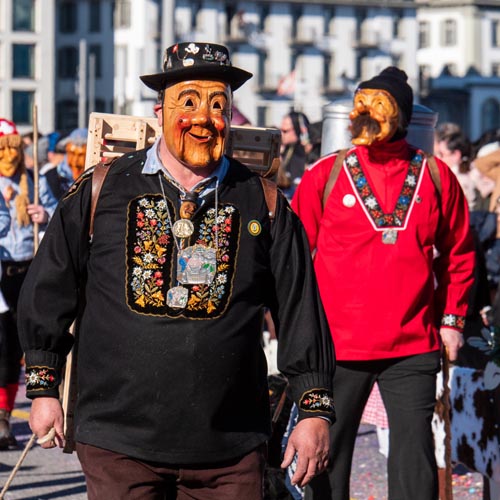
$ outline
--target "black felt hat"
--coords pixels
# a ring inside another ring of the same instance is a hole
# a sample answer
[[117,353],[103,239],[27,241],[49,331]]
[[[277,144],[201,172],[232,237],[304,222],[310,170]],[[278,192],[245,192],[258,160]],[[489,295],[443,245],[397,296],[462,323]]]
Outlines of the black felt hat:
[[163,72],[156,74],[140,76],[142,81],[153,90],[160,91],[166,88],[169,84],[194,79],[209,79],[218,80],[228,83],[233,91],[237,89],[254,75],[242,69],[232,66],[227,47],[218,44],[199,42],[184,42],[168,47],[165,51],[163,62]]
[[406,73],[394,66],[390,66],[385,69],[378,75],[369,80],[362,82],[358,85],[358,89],[378,89],[385,90],[394,97],[404,117],[406,122],[403,126],[407,127],[411,120],[413,108],[413,93],[412,88],[407,84],[408,77]]

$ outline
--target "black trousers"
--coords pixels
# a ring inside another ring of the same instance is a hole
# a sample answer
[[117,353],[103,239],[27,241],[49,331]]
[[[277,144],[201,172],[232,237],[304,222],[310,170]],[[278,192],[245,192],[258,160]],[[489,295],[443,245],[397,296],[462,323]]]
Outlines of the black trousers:
[[22,351],[19,340],[17,328],[17,303],[22,285],[31,261],[2,261],[2,275],[0,284],[0,288],[3,294],[9,310],[0,315],[0,387],[5,387],[10,384],[15,384],[18,382],[21,368]]
[[306,490],[306,500],[350,500],[349,488],[352,459],[358,428],[365,405],[375,381],[379,384],[380,392],[386,408],[390,429],[388,467],[388,500],[438,500],[438,483],[431,424],[436,398],[436,375],[440,368],[440,352],[434,352],[409,357],[365,362],[348,362],[338,361],[334,381],[334,398],[338,421],[331,427],[331,456],[328,470],[314,479]]

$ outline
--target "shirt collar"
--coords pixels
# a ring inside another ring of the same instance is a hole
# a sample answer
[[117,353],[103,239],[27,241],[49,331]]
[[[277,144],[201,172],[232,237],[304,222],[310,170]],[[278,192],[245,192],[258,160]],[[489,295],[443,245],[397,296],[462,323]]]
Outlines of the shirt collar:
[[[152,174],[157,174],[160,170],[178,186],[178,184],[175,179],[161,161],[159,154],[159,147],[161,136],[155,140],[155,141],[151,148],[146,153],[146,160],[142,169],[142,173],[147,175]],[[229,159],[224,155],[221,161],[210,177],[213,181],[212,183],[208,184],[206,188],[199,193],[201,197],[205,196],[215,188],[216,182],[220,183],[226,176],[229,166]],[[195,189],[200,184],[207,181],[204,179],[192,188]]]

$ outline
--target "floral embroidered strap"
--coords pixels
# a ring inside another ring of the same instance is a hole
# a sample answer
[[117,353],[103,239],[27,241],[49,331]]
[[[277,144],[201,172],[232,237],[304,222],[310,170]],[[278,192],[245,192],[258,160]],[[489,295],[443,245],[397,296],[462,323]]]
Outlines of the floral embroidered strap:
[[376,229],[393,228],[403,228],[405,223],[416,192],[418,183],[421,173],[423,161],[423,154],[418,150],[408,165],[408,170],[399,196],[393,213],[384,213],[377,198],[370,185],[357,156],[354,150],[347,157],[345,163],[357,193],[365,208],[366,212]]

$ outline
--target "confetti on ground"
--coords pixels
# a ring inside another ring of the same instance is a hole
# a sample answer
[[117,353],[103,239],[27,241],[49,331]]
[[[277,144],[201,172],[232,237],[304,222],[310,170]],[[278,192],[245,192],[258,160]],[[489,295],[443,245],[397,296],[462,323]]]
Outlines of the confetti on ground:
[[[353,460],[351,479],[351,500],[387,500],[387,484],[386,459],[379,451],[375,429],[373,425],[362,424],[358,433]],[[483,480],[481,474],[469,472],[464,466],[456,466],[452,478],[452,482],[454,498],[458,500],[483,500]]]

